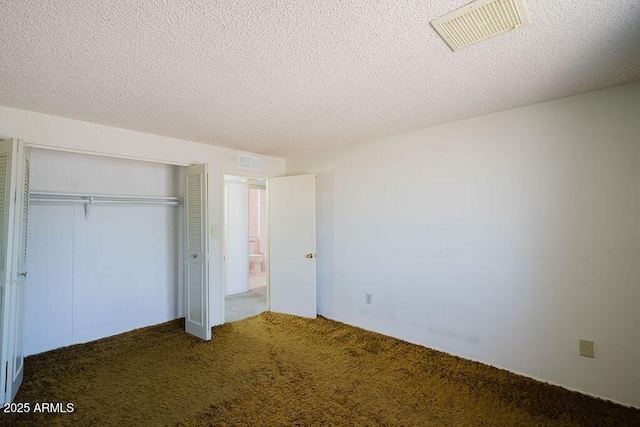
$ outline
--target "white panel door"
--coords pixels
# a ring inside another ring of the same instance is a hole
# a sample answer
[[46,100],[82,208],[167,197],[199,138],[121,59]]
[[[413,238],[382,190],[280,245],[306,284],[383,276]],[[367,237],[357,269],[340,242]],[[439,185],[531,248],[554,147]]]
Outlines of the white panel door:
[[249,190],[247,185],[242,183],[228,183],[225,194],[227,198],[226,203],[227,232],[226,241],[227,249],[226,260],[226,287],[225,294],[229,295],[248,291],[249,287],[248,283],[249,277],[249,223],[248,212]]
[[271,311],[313,318],[317,316],[316,297],[316,260],[315,256],[316,244],[315,209],[315,175],[300,175],[296,176],[273,178],[268,182],[269,249],[269,294]]
[[209,325],[209,268],[208,264],[209,253],[207,199],[207,186],[208,172],[206,164],[185,167],[184,217],[185,221],[185,249],[184,253],[185,273],[184,289],[185,319],[185,331],[204,340],[211,340],[211,329]]
[[12,401],[22,382],[24,371],[24,314],[27,273],[27,235],[29,192],[29,153],[22,140],[0,140],[0,276],[0,302],[1,364],[0,387],[3,403]]

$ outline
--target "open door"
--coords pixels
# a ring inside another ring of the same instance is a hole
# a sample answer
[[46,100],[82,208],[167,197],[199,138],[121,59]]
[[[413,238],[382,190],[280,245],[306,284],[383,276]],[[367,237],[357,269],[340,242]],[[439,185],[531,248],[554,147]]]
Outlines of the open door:
[[185,313],[185,331],[204,340],[211,340],[211,329],[209,323],[209,243],[207,203],[207,188],[208,172],[206,163],[187,167],[186,168],[184,201],[185,239],[184,261],[185,265],[184,295]]
[[1,371],[0,391],[3,403],[12,402],[23,380],[24,368],[24,357],[23,348],[25,295],[27,275],[27,233],[29,194],[29,153],[23,141],[12,139],[0,141],[0,297]]
[[316,295],[316,257],[315,194],[315,175],[300,175],[298,176],[282,177],[269,179],[268,185],[269,249],[269,302],[271,311],[313,318],[317,316]]

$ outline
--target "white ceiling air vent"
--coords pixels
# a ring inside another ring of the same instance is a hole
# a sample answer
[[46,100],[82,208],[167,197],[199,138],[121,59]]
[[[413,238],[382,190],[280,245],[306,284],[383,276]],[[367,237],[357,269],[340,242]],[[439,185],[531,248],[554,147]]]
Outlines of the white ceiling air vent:
[[237,167],[240,169],[247,169],[251,170],[258,171],[262,170],[262,163],[260,158],[243,155],[238,154],[237,159]]
[[530,23],[528,11],[524,0],[476,0],[448,14],[433,20],[431,24],[452,50],[456,51],[468,46]]

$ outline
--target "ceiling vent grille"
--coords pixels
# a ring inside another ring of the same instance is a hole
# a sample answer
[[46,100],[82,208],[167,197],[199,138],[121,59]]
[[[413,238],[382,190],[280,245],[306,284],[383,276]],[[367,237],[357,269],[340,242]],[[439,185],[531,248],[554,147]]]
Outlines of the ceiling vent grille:
[[519,27],[530,23],[528,11],[524,0],[477,0],[430,22],[432,26],[451,48],[455,51]]
[[251,170],[258,171],[262,170],[262,163],[260,158],[243,155],[237,155],[237,167],[240,169],[247,169]]

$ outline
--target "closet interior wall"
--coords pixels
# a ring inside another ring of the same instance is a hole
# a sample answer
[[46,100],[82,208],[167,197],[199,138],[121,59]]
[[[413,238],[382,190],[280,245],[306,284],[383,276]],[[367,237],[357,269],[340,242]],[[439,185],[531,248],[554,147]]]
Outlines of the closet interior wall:
[[[37,202],[34,198],[30,205],[28,245],[29,278],[26,296],[25,354],[29,355],[72,344],[90,341],[134,329],[182,317],[182,265],[181,260],[183,207],[166,205],[102,204],[92,206],[87,219],[83,204]],[[170,165],[39,149],[31,149],[31,191],[42,192],[144,196],[182,196],[182,168]]]

